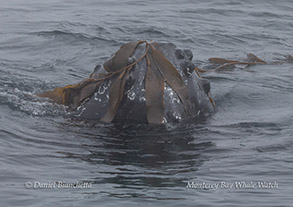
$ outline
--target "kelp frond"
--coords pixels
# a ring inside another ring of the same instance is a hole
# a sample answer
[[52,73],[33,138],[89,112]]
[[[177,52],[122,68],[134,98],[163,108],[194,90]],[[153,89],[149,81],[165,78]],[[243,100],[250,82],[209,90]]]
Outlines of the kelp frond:
[[[104,81],[111,79],[112,83],[109,93],[109,102],[107,111],[101,121],[107,122],[111,122],[114,118],[117,112],[119,105],[122,100],[124,93],[124,86],[129,73],[137,63],[144,58],[147,64],[147,69],[145,83],[146,113],[148,123],[159,124],[163,122],[164,108],[164,84],[167,84],[175,91],[184,107],[186,113],[189,112],[190,103],[188,95],[188,91],[184,83],[180,74],[170,61],[166,58],[160,50],[159,46],[156,42],[150,43],[146,41],[139,41],[137,42],[133,42],[123,45],[110,60],[106,61],[103,66],[107,72],[107,74],[100,76],[95,76],[91,75],[90,78],[83,81],[77,84],[54,89],[53,91],[48,91],[38,96],[50,98],[60,104],[68,105],[72,109],[76,109],[85,99],[91,96]],[[144,54],[133,63],[128,64],[128,59],[131,57],[138,46],[144,43],[146,44]]]
[[230,59],[216,58],[216,57],[208,59],[210,63],[218,65],[221,65],[217,67],[217,68],[209,70],[200,69],[196,67],[195,70],[197,72],[205,73],[206,72],[218,71],[228,67],[230,66],[241,65],[245,65],[249,66],[252,65],[271,64],[272,64],[293,63],[293,57],[290,55],[286,56],[284,60],[280,61],[271,62],[267,62],[259,58],[255,55],[251,53],[247,54],[247,61],[229,60]]

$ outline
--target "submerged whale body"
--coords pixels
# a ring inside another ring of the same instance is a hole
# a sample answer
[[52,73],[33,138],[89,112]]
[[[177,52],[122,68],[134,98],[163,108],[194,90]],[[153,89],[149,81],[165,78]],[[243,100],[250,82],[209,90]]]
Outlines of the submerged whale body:
[[58,103],[66,105],[74,112],[75,116],[85,119],[99,120],[104,122],[133,123],[147,123],[158,124],[170,122],[176,122],[209,113],[213,110],[213,102],[210,96],[210,84],[208,80],[201,78],[195,69],[195,65],[192,62],[193,55],[191,51],[178,49],[173,43],[149,43],[144,41],[126,43],[107,61],[102,65],[97,65],[93,72],[89,78],[77,84],[54,89],[54,90],[39,95],[42,97],[47,97],[52,99]]

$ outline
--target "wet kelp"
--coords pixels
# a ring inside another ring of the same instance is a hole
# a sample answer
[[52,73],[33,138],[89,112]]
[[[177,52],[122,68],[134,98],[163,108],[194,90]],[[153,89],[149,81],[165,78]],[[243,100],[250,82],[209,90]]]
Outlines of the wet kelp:
[[[131,42],[124,45],[118,50],[112,58],[104,63],[103,66],[107,73],[97,75],[91,74],[89,78],[80,82],[81,83],[56,88],[52,91],[48,91],[38,96],[49,98],[60,104],[63,104],[74,110],[84,101],[93,94],[104,81],[111,79],[112,83],[109,93],[109,102],[107,111],[101,121],[110,123],[114,118],[124,94],[124,89],[126,80],[130,72],[139,61],[146,61],[147,66],[147,70],[145,78],[146,115],[148,123],[157,124],[163,123],[164,105],[164,84],[167,84],[175,91],[184,107],[185,112],[188,116],[190,104],[190,102],[187,89],[180,74],[174,66],[163,54],[160,50],[159,44],[155,42],[149,43],[146,41],[140,41],[136,42]],[[144,44],[146,45],[144,54],[133,63],[129,64],[129,59],[140,44]]]
[[236,65],[245,65],[247,66],[265,64],[276,64],[289,63],[293,63],[293,57],[290,55],[284,56],[286,57],[282,60],[273,62],[267,62],[259,58],[255,55],[251,53],[248,53],[247,56],[247,61],[229,60],[230,59],[218,58],[210,58],[208,59],[211,64],[213,64],[220,65],[214,69],[208,70],[201,69],[196,67],[195,69],[197,73],[202,73],[215,71],[219,71],[223,69],[226,69],[232,66],[234,67]]
[[[177,95],[181,103],[184,107],[184,111],[187,117],[191,116],[190,112],[191,102],[188,93],[187,87],[178,71],[175,67],[163,54],[158,43],[154,42],[140,41],[128,43],[124,45],[116,52],[114,56],[103,64],[106,73],[92,73],[88,79],[84,80],[77,84],[56,88],[53,90],[38,95],[49,98],[59,104],[63,104],[74,110],[82,104],[87,98],[91,97],[96,90],[106,81],[111,80],[111,87],[109,93],[109,100],[106,113],[100,120],[104,122],[110,123],[115,117],[126,90],[125,85],[131,71],[140,61],[145,61],[147,68],[144,81],[146,112],[146,116],[148,123],[157,124],[163,123],[165,106],[164,101],[164,89],[167,84]],[[247,61],[230,60],[221,58],[209,58],[210,63],[217,66],[215,69],[205,70],[194,66],[194,70],[199,78],[203,73],[214,71],[218,71],[239,65],[245,65],[247,66],[261,64],[278,64],[286,62],[293,62],[293,58],[290,54],[285,60],[269,63],[250,53],[247,56]],[[145,44],[145,51],[136,61],[129,61],[140,44]],[[209,100],[214,107],[215,104],[208,91]]]

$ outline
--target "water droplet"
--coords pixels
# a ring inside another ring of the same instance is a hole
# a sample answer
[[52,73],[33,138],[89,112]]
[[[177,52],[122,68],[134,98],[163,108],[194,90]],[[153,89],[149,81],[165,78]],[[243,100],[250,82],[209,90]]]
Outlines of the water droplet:
[[94,96],[94,100],[98,100],[97,95],[97,93],[95,93]]
[[107,89],[111,84],[111,80],[109,80],[107,85]]
[[167,122],[167,120],[164,116],[163,119],[162,123],[166,124]]
[[132,91],[128,91],[127,94],[128,99],[132,100],[132,102],[135,98],[136,94]]
[[178,98],[174,98],[173,97],[172,102],[174,105],[175,103],[180,104],[180,99]]
[[139,101],[144,102],[146,101],[145,97],[141,97],[140,96]]
[[84,112],[86,108],[83,106],[83,108],[82,108],[80,113],[78,114],[77,115],[77,116],[81,116],[83,112]]
[[104,94],[105,92],[105,88],[103,87],[99,87],[98,92],[100,94]]

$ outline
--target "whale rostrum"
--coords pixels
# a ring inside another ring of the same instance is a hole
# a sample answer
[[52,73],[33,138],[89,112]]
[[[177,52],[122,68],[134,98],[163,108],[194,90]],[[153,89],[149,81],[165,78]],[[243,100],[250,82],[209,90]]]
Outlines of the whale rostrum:
[[158,124],[183,120],[209,113],[213,110],[215,105],[211,97],[210,92],[211,87],[208,80],[200,77],[198,70],[192,62],[193,55],[190,49],[183,50],[179,49],[172,43],[162,43],[142,41],[126,43],[108,60],[102,65],[97,65],[91,75],[86,79],[76,84],[63,87],[59,87],[41,94],[38,96],[50,98],[57,103],[66,105],[74,114],[80,118],[97,120],[108,123],[113,122],[118,122],[129,123],[127,122]]

